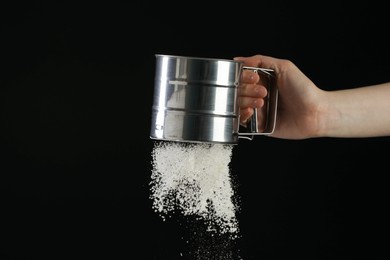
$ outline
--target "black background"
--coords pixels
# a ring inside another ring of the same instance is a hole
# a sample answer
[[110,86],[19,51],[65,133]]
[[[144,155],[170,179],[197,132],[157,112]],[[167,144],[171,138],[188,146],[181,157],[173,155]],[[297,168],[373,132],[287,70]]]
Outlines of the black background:
[[234,150],[231,166],[240,202],[239,221],[241,237],[233,242],[199,231],[195,234],[190,220],[175,218],[164,222],[153,210],[149,194],[152,142],[149,138],[150,119],[153,90],[155,53],[222,58],[253,55],[259,53],[293,60],[320,88],[331,90],[381,83],[389,80],[388,8],[372,1],[360,3],[327,2],[299,3],[291,1],[192,2],[108,1],[104,2],[60,1],[31,1],[26,3],[14,2],[1,7],[1,41],[0,198],[0,259],[228,259],[223,255],[232,255],[230,259],[353,259],[357,257],[384,259],[388,249],[388,186],[386,181],[389,170],[390,138],[344,139],[323,138],[299,141],[281,140],[260,136],[253,141],[241,140]]

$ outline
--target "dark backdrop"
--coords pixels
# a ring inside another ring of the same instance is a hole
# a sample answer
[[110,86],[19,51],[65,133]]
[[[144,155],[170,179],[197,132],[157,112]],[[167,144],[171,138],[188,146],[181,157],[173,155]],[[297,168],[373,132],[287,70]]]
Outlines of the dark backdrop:
[[32,1],[25,3],[1,4],[1,40],[0,199],[0,258],[5,259],[196,259],[353,259],[358,256],[373,259],[384,259],[388,246],[384,239],[388,234],[388,189],[387,182],[390,138],[346,139],[321,138],[301,141],[293,141],[259,137],[252,141],[241,140],[234,150],[231,167],[240,201],[239,222],[242,236],[233,242],[195,229],[191,221],[177,217],[164,222],[153,210],[149,194],[152,142],[149,138],[155,53],[222,58],[253,55],[259,53],[293,60],[320,88],[331,90],[381,83],[389,80],[388,9],[378,3],[370,2],[347,4],[341,1],[300,4],[290,1],[225,2],[219,3],[193,1],[175,3],[142,1],[90,1]]

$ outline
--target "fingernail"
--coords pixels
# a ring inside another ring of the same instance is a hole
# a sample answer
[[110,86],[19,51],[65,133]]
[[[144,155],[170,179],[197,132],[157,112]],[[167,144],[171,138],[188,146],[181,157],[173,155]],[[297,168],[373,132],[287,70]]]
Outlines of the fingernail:
[[253,107],[256,107],[258,103],[258,100],[256,98],[253,102]]

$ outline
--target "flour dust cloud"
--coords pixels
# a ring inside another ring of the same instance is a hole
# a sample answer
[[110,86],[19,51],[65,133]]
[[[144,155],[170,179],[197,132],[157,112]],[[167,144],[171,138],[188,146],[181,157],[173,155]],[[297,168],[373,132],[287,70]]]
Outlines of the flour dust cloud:
[[152,170],[150,186],[154,210],[164,219],[171,214],[179,212],[185,216],[194,216],[206,223],[208,232],[216,232],[236,236],[239,231],[236,215],[238,209],[235,198],[233,183],[230,174],[229,164],[231,160],[233,145],[197,143],[195,144],[175,142],[155,142],[152,153]]

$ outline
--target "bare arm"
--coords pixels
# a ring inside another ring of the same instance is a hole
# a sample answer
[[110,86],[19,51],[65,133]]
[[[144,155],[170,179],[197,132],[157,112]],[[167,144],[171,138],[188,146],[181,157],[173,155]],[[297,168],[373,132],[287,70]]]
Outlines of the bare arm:
[[376,85],[344,90],[332,91],[325,93],[329,105],[325,115],[323,117],[323,127],[318,134],[319,136],[338,137],[363,137],[390,136],[390,82]]

